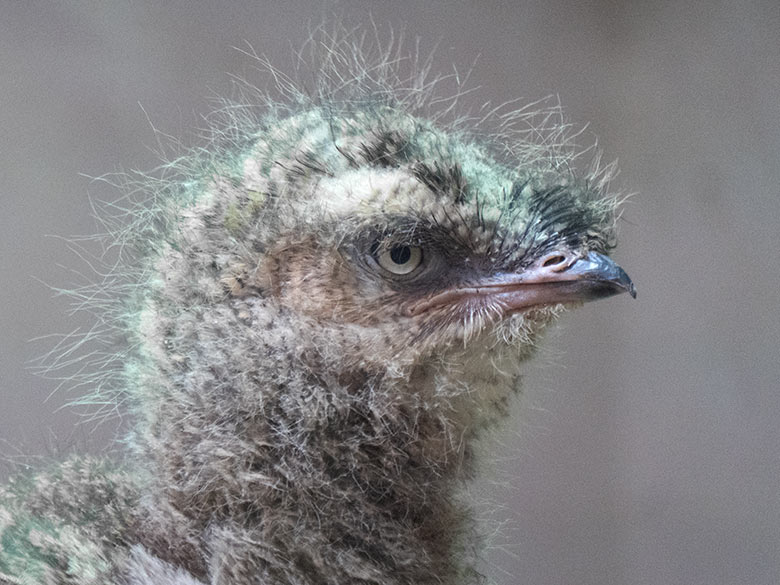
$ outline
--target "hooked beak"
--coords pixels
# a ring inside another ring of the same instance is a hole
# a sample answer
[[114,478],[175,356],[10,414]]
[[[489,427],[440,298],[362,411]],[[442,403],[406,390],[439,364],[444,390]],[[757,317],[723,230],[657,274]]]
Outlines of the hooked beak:
[[593,252],[578,257],[569,252],[555,252],[548,254],[521,272],[497,274],[472,285],[447,290],[419,302],[409,308],[409,313],[414,315],[436,306],[466,302],[489,302],[497,304],[508,314],[528,309],[564,303],[583,302],[604,298],[626,292],[636,299],[636,290],[631,280],[623,269],[607,256]]
[[[552,285],[553,289],[560,292],[550,294],[550,298],[559,297],[563,299],[556,302],[576,301],[589,301],[607,297],[626,292],[636,299],[635,286],[625,271],[609,257],[591,251],[584,257],[575,258],[573,261],[565,254],[555,252],[547,255],[519,276],[517,283]],[[511,285],[512,277],[508,279]]]

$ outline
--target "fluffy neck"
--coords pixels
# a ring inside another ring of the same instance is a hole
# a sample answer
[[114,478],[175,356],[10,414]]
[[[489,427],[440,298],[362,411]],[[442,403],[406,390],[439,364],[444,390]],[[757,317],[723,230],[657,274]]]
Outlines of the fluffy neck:
[[[138,532],[142,543],[157,556],[187,568],[196,576],[226,583],[383,583],[457,583],[469,581],[468,551],[463,550],[470,517],[456,496],[462,480],[470,476],[472,438],[481,424],[458,415],[488,386],[494,389],[490,413],[500,410],[515,381],[503,376],[496,392],[497,370],[493,365],[480,369],[461,362],[458,369],[439,359],[389,375],[355,367],[323,368],[329,359],[320,339],[305,347],[291,341],[304,338],[277,314],[270,316],[259,301],[254,315],[246,309],[217,306],[150,320],[149,338],[159,340],[159,351],[149,353],[156,366],[147,380],[145,418],[135,439],[156,486],[155,496],[147,500]],[[249,318],[257,336],[239,340],[229,334]],[[471,372],[472,380],[462,378],[463,370]],[[193,335],[191,319],[200,326]]]
[[359,386],[335,390],[313,384],[293,398],[267,402],[261,410],[211,424],[210,434],[197,438],[185,426],[189,417],[183,418],[181,431],[166,440],[166,456],[156,458],[167,481],[160,485],[160,499],[197,534],[212,555],[209,568],[212,578],[222,574],[229,583],[453,583],[461,569],[455,559],[466,516],[453,497],[458,481],[468,473],[469,445],[456,435],[456,426],[438,413],[421,410],[411,401],[397,400],[381,380],[370,380]]

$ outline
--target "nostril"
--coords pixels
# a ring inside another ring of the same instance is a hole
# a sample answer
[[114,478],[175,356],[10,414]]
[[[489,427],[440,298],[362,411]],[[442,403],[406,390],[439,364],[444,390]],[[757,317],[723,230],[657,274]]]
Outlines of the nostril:
[[542,267],[550,267],[558,265],[564,263],[566,260],[565,256],[557,254],[548,258],[543,262]]

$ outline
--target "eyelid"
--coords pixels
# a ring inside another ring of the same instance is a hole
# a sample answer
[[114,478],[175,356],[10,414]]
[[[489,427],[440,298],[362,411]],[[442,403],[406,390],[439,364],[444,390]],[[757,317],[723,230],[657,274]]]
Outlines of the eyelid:
[[[446,250],[448,241],[445,234],[439,234],[435,226],[422,222],[417,217],[413,220],[407,218],[408,221],[395,221],[393,229],[380,225],[367,227],[364,231],[359,232],[355,238],[345,242],[342,248],[356,266],[360,267],[373,278],[380,278],[393,286],[401,287],[414,284],[422,286],[436,275],[440,273],[445,264],[444,259],[448,255],[441,250]],[[421,248],[423,257],[419,266],[407,274],[394,274],[381,267],[377,260],[380,253],[397,245]]]

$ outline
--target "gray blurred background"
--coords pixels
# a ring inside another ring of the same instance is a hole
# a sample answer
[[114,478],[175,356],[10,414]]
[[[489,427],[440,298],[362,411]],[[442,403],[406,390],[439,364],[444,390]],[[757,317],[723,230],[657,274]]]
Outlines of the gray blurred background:
[[284,70],[308,35],[308,27],[335,11],[349,26],[370,20],[422,39],[423,51],[437,46],[436,69],[467,68],[477,59],[466,104],[559,95],[571,121],[590,124],[582,144],[597,135],[606,159],[620,158],[621,173],[614,186],[638,194],[626,205],[616,257],[639,286],[636,302],[625,296],[589,305],[565,317],[528,373],[526,396],[509,428],[489,444],[494,471],[473,490],[490,535],[483,568],[498,584],[780,584],[780,139],[780,2],[634,2],[543,0],[528,2],[363,2],[250,1],[0,1],[0,347],[0,451],[4,475],[25,462],[71,449],[98,451],[106,446],[119,429],[116,418],[96,428],[62,405],[76,396],[55,389],[57,383],[33,377],[28,362],[52,346],[30,338],[90,327],[88,315],[67,316],[68,303],[38,281],[67,286],[88,270],[55,236],[96,232],[88,196],[112,199],[120,194],[85,178],[121,169],[151,169],[159,163],[154,127],[194,146],[212,96],[231,92],[230,73],[254,78],[253,62],[234,48],[250,45]]

